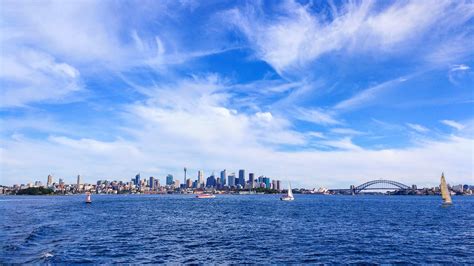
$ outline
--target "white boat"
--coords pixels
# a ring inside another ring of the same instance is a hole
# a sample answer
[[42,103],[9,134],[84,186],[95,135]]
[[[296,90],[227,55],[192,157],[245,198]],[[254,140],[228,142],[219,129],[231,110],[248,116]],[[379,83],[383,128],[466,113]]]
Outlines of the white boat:
[[206,199],[215,198],[215,195],[211,194],[203,193],[202,194],[198,194],[196,197],[196,198],[201,199]]
[[440,186],[441,194],[443,201],[443,205],[451,205],[452,203],[452,201],[450,193],[447,185],[446,180],[444,176],[444,173],[442,173]]
[[289,185],[287,195],[283,195],[280,199],[280,200],[285,201],[293,201],[294,199],[294,198],[291,187],[291,183],[289,183]]
[[87,203],[91,203],[92,202],[91,199],[91,193],[90,192],[86,192],[86,198],[85,202]]

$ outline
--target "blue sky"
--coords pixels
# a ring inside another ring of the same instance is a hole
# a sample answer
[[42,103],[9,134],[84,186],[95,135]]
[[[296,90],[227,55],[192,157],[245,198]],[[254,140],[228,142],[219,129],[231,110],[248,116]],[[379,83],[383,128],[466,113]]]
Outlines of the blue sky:
[[311,1],[191,1],[1,1],[0,37],[1,41],[0,104],[1,184],[25,183],[44,179],[51,173],[70,182],[80,173],[88,183],[101,179],[130,180],[137,172],[162,179],[169,173],[182,177],[182,167],[187,166],[191,174],[202,168],[206,174],[226,168],[231,172],[240,169],[294,182],[297,186],[316,187],[344,187],[377,178],[393,179],[410,184],[436,185],[443,170],[451,183],[473,183],[474,163],[474,71],[474,4],[470,1],[385,1],[381,2]]

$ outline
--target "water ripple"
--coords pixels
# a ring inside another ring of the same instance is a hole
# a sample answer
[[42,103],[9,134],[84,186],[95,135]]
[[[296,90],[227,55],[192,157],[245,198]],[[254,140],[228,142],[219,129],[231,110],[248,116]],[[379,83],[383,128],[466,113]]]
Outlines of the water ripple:
[[450,208],[440,208],[439,197],[393,197],[361,196],[353,197],[298,195],[295,202],[280,202],[277,195],[243,196],[222,195],[212,200],[199,200],[187,195],[116,196],[94,195],[92,205],[83,204],[83,196],[59,197],[0,197],[0,210],[4,218],[0,220],[0,263],[179,263],[192,264],[211,263],[228,264],[253,263],[258,264],[277,263],[288,264],[347,263],[368,264],[391,263],[471,263],[474,259],[474,197],[455,197],[455,205]]

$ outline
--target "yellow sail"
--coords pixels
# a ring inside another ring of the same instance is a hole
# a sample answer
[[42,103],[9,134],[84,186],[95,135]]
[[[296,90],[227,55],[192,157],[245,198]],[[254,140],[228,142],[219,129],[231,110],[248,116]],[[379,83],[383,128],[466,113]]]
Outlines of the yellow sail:
[[440,186],[441,194],[443,201],[444,204],[452,204],[452,200],[450,195],[444,175],[444,172],[441,177],[441,182]]

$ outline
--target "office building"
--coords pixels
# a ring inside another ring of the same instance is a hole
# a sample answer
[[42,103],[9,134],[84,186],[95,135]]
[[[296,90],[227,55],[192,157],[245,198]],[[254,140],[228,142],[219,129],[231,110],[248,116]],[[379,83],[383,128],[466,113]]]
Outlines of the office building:
[[184,167],[184,179],[183,184],[186,185],[187,183],[187,169],[188,168]]
[[244,169],[240,169],[239,172],[238,185],[242,185],[240,186],[245,187],[245,171]]
[[254,181],[255,178],[254,173],[249,173],[249,184],[250,188],[254,188],[254,183],[255,179]]
[[215,187],[216,185],[216,179],[213,173],[212,175],[207,178],[206,187]]
[[281,191],[281,181],[279,180],[277,180],[277,188],[275,188],[279,191]]
[[169,186],[173,185],[174,180],[173,175],[169,174],[166,176],[166,185]]
[[188,180],[187,178],[185,185],[186,183],[186,188],[192,188],[193,186],[193,182],[190,178]]
[[135,184],[138,188],[141,187],[141,180],[140,180],[141,178],[139,172],[135,177]]
[[82,182],[81,177],[79,174],[77,177],[76,189],[77,191],[81,191],[81,184]]
[[265,188],[270,189],[271,187],[271,185],[270,178],[266,177],[262,177],[264,178],[262,179],[264,184],[265,184]]
[[227,177],[227,173],[225,168],[224,170],[220,172],[220,179],[223,187],[226,183]]
[[198,187],[204,187],[205,185],[204,174],[202,170],[199,170],[198,173],[198,180],[197,180],[198,182],[197,183]]
[[235,187],[236,185],[236,178],[234,173],[233,173],[229,175],[228,176],[228,186],[231,187]]
[[52,186],[53,182],[53,176],[52,175],[48,175],[47,180],[47,185],[48,187]]
[[155,189],[155,180],[153,176],[152,176],[150,177],[149,178],[149,186],[151,190]]

